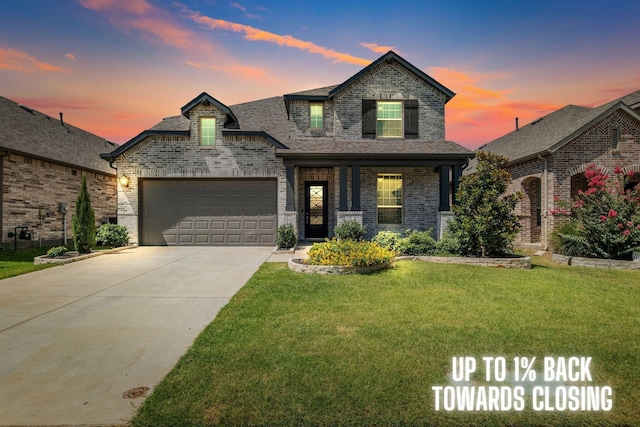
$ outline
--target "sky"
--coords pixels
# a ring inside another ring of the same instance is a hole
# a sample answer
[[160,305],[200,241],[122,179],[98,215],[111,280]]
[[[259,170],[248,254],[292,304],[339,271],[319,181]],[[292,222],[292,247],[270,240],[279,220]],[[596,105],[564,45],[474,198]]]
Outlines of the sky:
[[446,106],[446,137],[472,150],[514,129],[516,116],[521,126],[568,104],[594,107],[640,89],[640,0],[595,1],[583,0],[493,1],[431,0],[385,2],[381,1],[157,0],[0,0],[0,95],[57,118],[62,111],[65,121],[120,145],[169,116],[180,115],[180,108],[205,91],[226,106],[341,83],[391,49],[457,94]]

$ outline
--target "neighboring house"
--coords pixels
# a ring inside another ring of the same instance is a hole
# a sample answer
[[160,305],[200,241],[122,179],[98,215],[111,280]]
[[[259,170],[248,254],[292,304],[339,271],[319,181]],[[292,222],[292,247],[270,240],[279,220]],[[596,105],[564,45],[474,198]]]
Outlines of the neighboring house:
[[450,215],[451,194],[473,152],[445,139],[445,105],[455,94],[393,52],[389,52],[355,75],[338,85],[230,106],[225,105],[205,92],[182,107],[180,116],[170,117],[102,157],[116,165],[119,177],[128,178],[128,186],[118,186],[118,222],[129,227],[132,241],[145,245],[274,245],[277,226],[294,223],[300,239],[323,239],[332,236],[334,227],[347,220],[355,220],[366,225],[369,237],[381,230],[434,229],[435,235]]
[[[0,96],[0,181],[2,185],[0,196],[0,224],[2,247],[13,248],[15,241],[20,246],[33,245],[33,242],[20,238],[21,231],[28,231],[36,245],[55,245],[64,241],[65,221],[68,241],[72,240],[71,219],[74,211],[75,201],[80,189],[82,175],[86,174],[97,225],[116,216],[116,171],[100,158],[100,153],[118,146],[95,135],[63,122],[63,115],[56,119]],[[60,204],[66,204],[68,212],[63,214]],[[18,239],[8,236],[18,231]]]
[[[640,90],[595,108],[569,105],[499,138],[479,148],[479,150],[500,154],[509,159],[508,168],[512,176],[510,191],[521,191],[524,197],[516,209],[521,218],[522,230],[516,243],[535,246],[547,249],[550,235],[553,231],[555,220],[548,212],[558,207],[555,200],[568,200],[576,196],[579,190],[587,190],[587,181],[584,176],[584,172],[589,164],[594,164],[610,174],[617,165],[626,173],[635,172],[627,188],[634,186],[640,181]],[[473,161],[469,171],[473,170]]]

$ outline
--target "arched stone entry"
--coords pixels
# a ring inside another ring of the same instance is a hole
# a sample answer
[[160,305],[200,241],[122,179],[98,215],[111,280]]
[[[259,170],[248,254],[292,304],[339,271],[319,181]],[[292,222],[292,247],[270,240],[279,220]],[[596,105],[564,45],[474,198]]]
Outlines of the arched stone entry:
[[523,243],[539,243],[541,239],[542,214],[541,209],[542,202],[541,191],[541,179],[536,177],[531,177],[526,179],[522,183],[522,188],[523,198],[521,202],[521,221],[522,229],[521,234]]

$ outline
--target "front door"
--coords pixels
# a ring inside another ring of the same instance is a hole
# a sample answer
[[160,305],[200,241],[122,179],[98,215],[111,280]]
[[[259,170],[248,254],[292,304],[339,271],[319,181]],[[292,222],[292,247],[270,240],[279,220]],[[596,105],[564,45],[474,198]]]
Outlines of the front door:
[[328,210],[327,205],[327,189],[328,185],[326,181],[320,182],[305,182],[305,238],[324,238],[328,236],[327,215]]

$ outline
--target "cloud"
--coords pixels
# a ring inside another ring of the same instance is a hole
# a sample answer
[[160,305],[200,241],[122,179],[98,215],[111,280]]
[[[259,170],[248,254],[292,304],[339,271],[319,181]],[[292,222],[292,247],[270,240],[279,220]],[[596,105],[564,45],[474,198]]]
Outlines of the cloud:
[[255,8],[260,11],[262,12],[271,13],[269,14],[273,13],[267,8],[261,5],[256,5]]
[[389,46],[379,45],[375,43],[370,43],[362,42],[364,43],[360,43],[360,46],[364,47],[370,50],[375,53],[380,54],[384,54],[392,50],[396,50],[393,46]]
[[203,65],[200,63],[199,63],[192,61],[185,61],[186,64],[192,67],[199,69],[201,69]]
[[233,32],[243,34],[246,40],[255,41],[260,41],[298,49],[306,51],[310,53],[319,54],[336,62],[343,62],[363,66],[370,64],[369,60],[333,50],[325,47],[320,46],[312,42],[304,41],[288,35],[283,36],[246,25],[232,22],[220,19],[216,19],[204,16],[197,12],[190,10],[186,6],[181,5],[183,12],[189,19],[210,29],[219,29]]
[[65,57],[69,59],[74,62],[77,62],[77,59],[73,53],[69,53],[65,54]]
[[14,100],[20,103],[38,111],[77,111],[84,110],[97,111],[102,109],[104,105],[104,100],[97,98],[72,98],[42,97],[32,98],[26,97],[19,97]]
[[236,9],[240,10],[244,12],[246,12],[246,7],[245,7],[240,4],[236,2],[231,2],[229,6]]
[[10,48],[4,48],[0,47],[0,69],[30,73],[36,72],[53,73],[72,73],[72,71],[66,68],[54,65],[41,61],[30,55],[22,51]]

